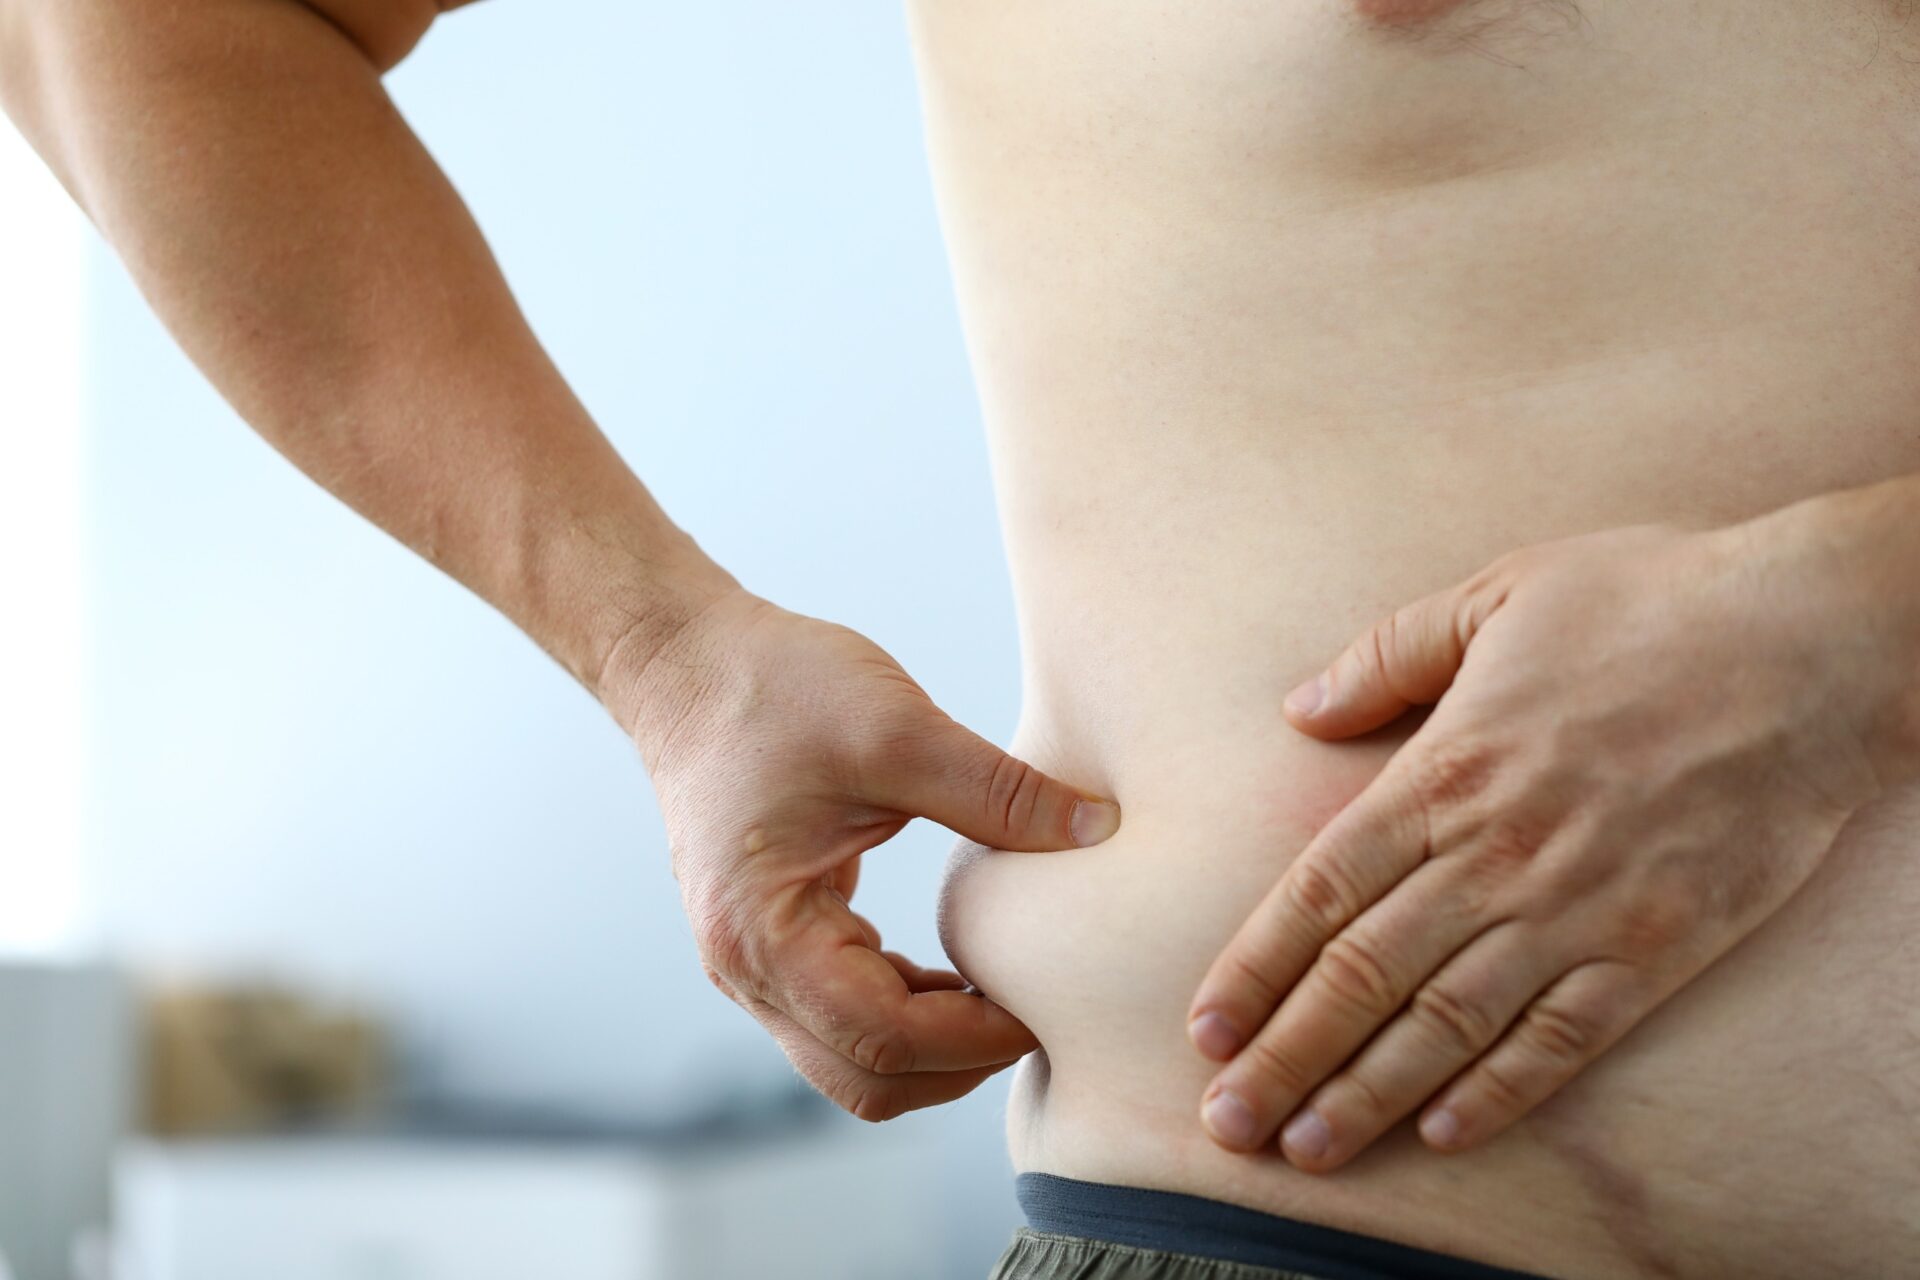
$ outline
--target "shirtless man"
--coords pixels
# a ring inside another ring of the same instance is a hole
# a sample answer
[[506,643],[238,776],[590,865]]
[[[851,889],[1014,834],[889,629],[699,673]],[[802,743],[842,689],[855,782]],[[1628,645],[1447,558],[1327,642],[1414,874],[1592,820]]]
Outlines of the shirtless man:
[[[504,610],[584,682],[633,733],[660,796],[704,962],[825,1093],[870,1120],[955,1097],[1019,1059],[1008,1129],[1031,1219],[999,1274],[1240,1280],[1259,1275],[1880,1276],[1920,1274],[1920,874],[1920,360],[1920,27],[1903,0],[1230,0],[1183,6],[1064,0],[909,0],[934,168],[990,437],[1020,616],[1027,704],[1010,756],[952,723],[869,641],[748,595],[662,515],[573,400],[523,324],[470,220],[379,89],[436,16],[430,0],[0,0],[0,91],[8,111],[114,244],[176,336],[250,422],[315,478]],[[942,903],[943,936],[964,980],[892,956],[848,905],[860,856],[918,814],[962,834]],[[1331,667],[1318,711],[1282,698]]]

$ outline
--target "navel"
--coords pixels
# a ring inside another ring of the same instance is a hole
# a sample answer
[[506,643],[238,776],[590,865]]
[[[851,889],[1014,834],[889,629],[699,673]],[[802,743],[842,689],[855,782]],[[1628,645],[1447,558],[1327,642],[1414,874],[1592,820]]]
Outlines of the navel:
[[1352,0],[1360,17],[1369,21],[1388,26],[1413,26],[1431,22],[1464,5],[1471,0]]

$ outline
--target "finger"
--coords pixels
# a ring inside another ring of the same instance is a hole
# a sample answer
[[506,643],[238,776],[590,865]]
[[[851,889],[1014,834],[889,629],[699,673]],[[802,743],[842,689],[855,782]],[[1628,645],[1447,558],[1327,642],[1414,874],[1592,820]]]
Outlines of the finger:
[[749,1001],[746,1007],[773,1036],[797,1071],[818,1091],[857,1118],[871,1122],[886,1121],[913,1110],[954,1101],[970,1092],[1013,1062],[1000,1063],[974,1069],[884,1075],[867,1071],[825,1044],[790,1017],[764,1001]]
[[1566,964],[1543,931],[1508,921],[1476,937],[1417,990],[1407,1008],[1364,1047],[1355,1060],[1320,1088],[1282,1127],[1282,1150],[1296,1166],[1319,1173],[1340,1167],[1433,1096],[1491,1045],[1549,983],[1566,971]]
[[[839,864],[831,874],[830,882],[843,898],[850,899],[856,891],[861,869],[861,855],[856,855]],[[886,838],[890,838],[897,830],[887,832]]]
[[1287,995],[1273,1016],[1217,1076],[1202,1099],[1202,1120],[1216,1142],[1234,1151],[1261,1147],[1319,1083],[1337,1071],[1393,1017],[1427,978],[1489,926],[1476,897],[1455,890],[1463,875],[1454,864],[1429,863],[1324,946],[1303,978]]
[[789,889],[786,900],[771,907],[776,940],[760,960],[752,987],[757,996],[789,1016],[822,1042],[867,1071],[883,1075],[959,1070],[1005,1064],[1038,1046],[1030,1031],[1004,1008],[983,997],[954,989],[915,990],[892,963],[867,945],[865,933],[844,900],[816,881]]
[[1189,1009],[1189,1035],[1203,1054],[1220,1062],[1243,1049],[1332,939],[1429,857],[1425,816],[1410,788],[1402,784],[1408,750],[1405,746],[1364,791],[1335,816],[1294,860],[1208,970]]
[[971,985],[960,975],[950,970],[924,968],[900,953],[892,951],[881,951],[882,956],[891,964],[907,983],[910,990],[917,992],[943,990],[965,991]]
[[1525,1009],[1518,1022],[1423,1115],[1418,1130],[1428,1146],[1440,1151],[1458,1151],[1485,1142],[1546,1100],[1644,1017],[1660,997],[1645,974],[1618,960],[1604,959],[1586,962],[1569,971]]
[[1473,637],[1504,601],[1513,577],[1512,560],[1504,558],[1465,581],[1403,606],[1373,625],[1347,646],[1326,669],[1292,690],[1283,707],[1296,728],[1322,738],[1340,738],[1371,730],[1394,720],[1415,705],[1436,702],[1453,682]]
[[1099,844],[1119,828],[1120,811],[1112,801],[1074,789],[1006,753],[946,716],[935,713],[924,732],[903,749],[897,749],[870,782],[865,800],[924,817],[989,848],[1024,851],[1062,850]]
[[[868,948],[877,951],[882,950],[882,936],[876,925],[865,915],[851,910],[851,906],[847,901],[850,891],[849,885],[858,873],[858,857],[856,856],[821,878],[819,882],[827,893],[846,905]],[[849,866],[855,868],[849,877],[845,870]]]
[[864,943],[870,950],[881,951],[883,946],[881,934],[875,925],[865,916],[857,912],[852,915],[863,934]]

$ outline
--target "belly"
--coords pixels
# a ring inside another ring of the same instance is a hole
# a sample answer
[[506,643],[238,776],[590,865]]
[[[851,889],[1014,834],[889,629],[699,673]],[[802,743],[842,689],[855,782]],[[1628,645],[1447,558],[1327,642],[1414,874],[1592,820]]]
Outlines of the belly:
[[1920,794],[1892,794],[1855,816],[1823,867],[1788,906],[1519,1127],[1478,1152],[1442,1159],[1403,1127],[1331,1178],[1213,1148],[1196,1119],[1209,1068],[1185,1041],[1183,1014],[1207,963],[1316,830],[1367,784],[1419,719],[1340,745],[1306,740],[1280,718],[1280,698],[1377,617],[1528,542],[1642,520],[1724,524],[1814,493],[1920,469],[1920,160],[1919,47],[1876,6],[1623,3],[1208,4],[1206,12],[1059,0],[922,0],[912,6],[935,172],[990,441],[1019,613],[1027,702],[1014,749],[1059,776],[1118,796],[1125,828],[1097,850],[1040,856],[957,848],[942,903],[943,937],[962,972],[1028,1022],[1045,1047],[1018,1075],[1009,1130],[1020,1167],[1188,1191],[1561,1277],[1920,1274],[1920,940]]
[[1198,1128],[1198,1100],[1211,1071],[1185,1040],[1184,1010],[1208,962],[1330,811],[1375,772],[1406,730],[1340,746],[1293,740],[1276,715],[1263,733],[1189,731],[1067,751],[1062,728],[1034,723],[1015,746],[1064,777],[1112,777],[1127,814],[1124,831],[1098,849],[1045,856],[956,847],[943,900],[943,933],[962,972],[1031,1025],[1044,1047],[1016,1076],[1008,1130],[1018,1168],[1193,1192],[1569,1280],[1608,1276],[1890,1276],[1920,1269],[1920,1009],[1910,997],[1919,972],[1920,793],[1888,797],[1856,815],[1819,872],[1786,907],[1515,1129],[1478,1151],[1444,1159],[1426,1151],[1406,1123],[1336,1175],[1314,1178],[1276,1156],[1234,1156],[1216,1149]]

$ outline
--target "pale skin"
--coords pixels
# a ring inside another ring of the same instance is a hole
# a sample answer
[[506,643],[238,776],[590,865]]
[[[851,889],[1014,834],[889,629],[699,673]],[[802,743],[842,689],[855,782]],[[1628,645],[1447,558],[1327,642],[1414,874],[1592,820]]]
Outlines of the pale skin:
[[[860,856],[921,815],[992,848],[1040,851],[1096,844],[1119,824],[1113,804],[1037,771],[956,724],[880,649],[848,629],[788,612],[747,592],[666,518],[574,399],[529,332],[469,217],[378,85],[436,19],[432,3],[193,0],[159,16],[137,0],[0,0],[0,94],[9,113],[115,246],[176,338],[249,422],[318,482],[497,606],[597,695],[636,741],[658,793],[703,962],[714,983],[760,1019],[811,1083],[853,1113],[872,1120],[959,1097],[1035,1047],[1027,1028],[958,979],[892,954],[850,905]],[[1215,1138],[1236,1151],[1264,1144],[1304,1103],[1328,1123],[1326,1149],[1285,1148],[1302,1168],[1332,1170],[1424,1103],[1423,1136],[1447,1151],[1483,1143],[1543,1099],[1792,895],[1848,813],[1914,771],[1916,606],[1899,568],[1915,554],[1919,479],[1819,499],[1712,533],[1643,526],[1518,551],[1454,591],[1411,605],[1335,661],[1324,710],[1286,713],[1297,730],[1332,740],[1387,722],[1417,702],[1440,704],[1394,765],[1322,832],[1216,965],[1193,1003],[1196,1043],[1227,1064],[1207,1102],[1238,1096],[1249,1123]],[[1744,636],[1728,700],[1703,708],[1685,696],[1728,671],[1727,634]],[[1430,1129],[1442,1111],[1458,1118],[1450,1139]]]
[[1286,716],[1300,731],[1332,741],[1381,726],[1421,703],[1438,705],[1375,781],[1318,834],[1212,967],[1193,1004],[1189,1030],[1199,1050],[1227,1064],[1203,1097],[1202,1119],[1221,1146],[1244,1151],[1272,1141],[1303,1171],[1335,1170],[1416,1109],[1422,1140],[1442,1153],[1481,1145],[1539,1105],[1663,1001],[1777,910],[1810,876],[1849,817],[1888,789],[1917,778],[1915,678],[1920,660],[1910,568],[1920,550],[1920,483],[1911,477],[1804,501],[1752,522],[1706,532],[1650,524],[1577,537],[1512,553],[1464,583],[1396,610],[1286,699]]

